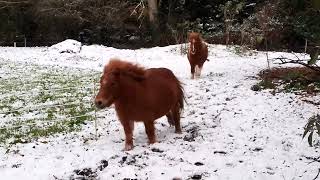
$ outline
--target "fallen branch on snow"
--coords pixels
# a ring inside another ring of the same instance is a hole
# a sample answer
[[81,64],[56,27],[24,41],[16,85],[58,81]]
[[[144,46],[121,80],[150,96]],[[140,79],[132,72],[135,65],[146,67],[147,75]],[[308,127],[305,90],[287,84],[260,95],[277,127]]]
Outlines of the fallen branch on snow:
[[294,54],[297,59],[292,59],[285,57],[282,56],[277,58],[273,58],[272,60],[277,60],[281,62],[277,63],[274,64],[299,64],[311,69],[319,73],[320,73],[320,67],[316,64],[311,65],[307,63],[305,63],[309,61],[309,59],[303,59],[303,60],[299,58],[296,54],[292,53],[293,54]]

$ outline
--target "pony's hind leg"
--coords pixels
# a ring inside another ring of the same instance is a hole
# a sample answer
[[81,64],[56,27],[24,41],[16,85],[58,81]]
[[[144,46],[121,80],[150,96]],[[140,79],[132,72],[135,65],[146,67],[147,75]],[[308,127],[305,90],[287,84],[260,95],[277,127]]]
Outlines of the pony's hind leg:
[[167,119],[170,126],[174,125],[174,121],[172,112],[170,110],[167,115],[166,113],[166,115]]
[[203,66],[199,66],[198,69],[198,78],[200,78]]
[[181,129],[180,120],[180,108],[178,104],[177,104],[175,108],[174,108],[172,112],[173,112],[173,116],[175,128],[175,133],[181,134],[182,133]]
[[149,140],[149,144],[152,144],[156,142],[155,131],[154,123],[153,121],[151,122],[144,122],[146,134],[147,134]]

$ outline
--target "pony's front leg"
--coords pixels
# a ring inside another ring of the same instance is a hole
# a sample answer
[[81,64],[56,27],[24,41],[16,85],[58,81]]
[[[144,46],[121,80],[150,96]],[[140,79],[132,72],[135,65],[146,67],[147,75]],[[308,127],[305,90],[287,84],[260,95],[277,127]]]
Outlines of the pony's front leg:
[[200,77],[199,70],[199,66],[197,64],[195,67],[195,78],[199,78]]
[[151,122],[144,122],[146,134],[147,134],[149,140],[149,144],[152,144],[156,142],[155,131],[154,123],[153,121]]
[[194,79],[195,77],[195,66],[191,64],[190,63],[191,69],[191,79]]
[[200,78],[202,69],[202,66],[196,65],[195,70],[195,76],[196,78]]
[[128,151],[132,149],[133,149],[133,135],[134,125],[134,121],[126,120],[128,121],[121,121],[122,124],[124,128],[125,134],[125,144],[124,151]]

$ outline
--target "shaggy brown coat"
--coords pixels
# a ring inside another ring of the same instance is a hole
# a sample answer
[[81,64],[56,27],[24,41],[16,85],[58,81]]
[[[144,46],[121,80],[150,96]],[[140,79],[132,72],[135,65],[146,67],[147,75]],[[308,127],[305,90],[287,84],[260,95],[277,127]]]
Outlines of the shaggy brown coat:
[[95,99],[96,106],[101,109],[114,104],[119,119],[124,128],[125,136],[125,146],[124,150],[131,150],[133,147],[133,138],[134,122],[139,121],[144,123],[146,133],[151,144],[156,142],[154,122],[157,119],[165,115],[167,116],[169,124],[175,126],[175,133],[181,133],[180,120],[180,114],[184,104],[184,94],[182,86],[180,82],[170,70],[165,68],[157,68],[145,69],[136,65],[117,59],[112,59],[105,67],[100,82],[100,89]]
[[202,68],[205,61],[207,60],[208,56],[208,49],[207,45],[203,40],[201,37],[200,33],[195,32],[191,32],[190,34],[189,32],[189,39],[190,45],[189,47],[187,56],[191,67],[191,79],[194,79],[195,77],[199,78],[200,77]]

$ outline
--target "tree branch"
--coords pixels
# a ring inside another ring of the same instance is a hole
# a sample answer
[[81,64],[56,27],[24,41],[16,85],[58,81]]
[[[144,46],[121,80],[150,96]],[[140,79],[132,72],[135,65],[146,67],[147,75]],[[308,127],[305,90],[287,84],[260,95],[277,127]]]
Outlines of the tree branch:
[[8,7],[9,7],[9,5],[5,5],[5,6],[0,7],[0,9],[4,9]]
[[43,13],[42,12],[52,11],[56,11],[61,9],[64,7],[59,7],[61,8],[55,8],[41,9],[39,12]]
[[0,1],[0,4],[7,4],[5,5],[12,4],[18,4],[27,3],[31,3],[28,1]]
[[316,176],[313,180],[316,180],[318,177],[320,173],[320,169],[319,167],[318,172]]
[[311,69],[320,73],[320,68],[317,64],[311,65],[304,62],[308,61],[307,59],[305,60],[298,59],[300,58],[295,54],[293,55],[295,55],[297,59],[292,59],[284,57],[273,58],[272,60],[278,60],[281,62],[277,63],[274,64],[299,64]]
[[304,156],[304,158],[306,158],[308,160],[313,160],[307,164],[310,164],[315,162],[319,162],[320,164],[320,157],[314,157]]
[[137,11],[138,7],[140,9],[140,13],[138,17],[139,20],[142,16],[145,9],[145,6],[143,1],[141,0],[140,2],[134,9],[130,15],[131,17],[133,14],[137,14],[138,13]]
[[316,102],[308,100],[301,100],[303,101],[307,103],[308,103],[318,106],[320,105],[320,102]]

